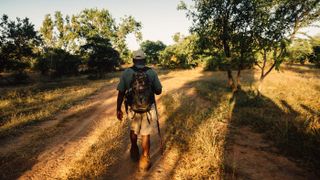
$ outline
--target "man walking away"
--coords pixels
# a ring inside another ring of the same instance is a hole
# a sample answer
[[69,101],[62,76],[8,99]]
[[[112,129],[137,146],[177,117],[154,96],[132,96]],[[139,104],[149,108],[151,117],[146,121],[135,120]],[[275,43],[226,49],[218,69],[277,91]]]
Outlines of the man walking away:
[[[133,61],[134,65],[123,72],[121,76],[120,81],[117,88],[118,92],[117,105],[117,118],[121,121],[123,117],[123,113],[121,109],[122,103],[124,99],[125,103],[125,107],[128,119],[130,120],[130,137],[131,143],[130,156],[133,161],[139,161],[139,167],[142,170],[147,170],[151,167],[150,156],[150,134],[156,131],[157,127],[157,116],[155,102],[155,94],[158,95],[162,93],[162,87],[156,72],[152,69],[146,66],[146,56],[142,50],[138,50],[133,52]],[[139,159],[139,151],[137,143],[137,136],[141,134],[142,144],[141,142],[142,150],[142,154]]]

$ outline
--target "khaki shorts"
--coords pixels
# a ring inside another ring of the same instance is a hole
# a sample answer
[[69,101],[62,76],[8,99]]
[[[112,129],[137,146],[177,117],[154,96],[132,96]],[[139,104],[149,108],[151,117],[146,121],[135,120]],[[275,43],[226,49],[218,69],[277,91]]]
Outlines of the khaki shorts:
[[155,106],[153,103],[149,112],[144,113],[140,114],[141,113],[136,113],[130,110],[128,112],[128,116],[130,123],[130,130],[133,130],[136,135],[149,135],[155,132],[157,128],[157,116]]

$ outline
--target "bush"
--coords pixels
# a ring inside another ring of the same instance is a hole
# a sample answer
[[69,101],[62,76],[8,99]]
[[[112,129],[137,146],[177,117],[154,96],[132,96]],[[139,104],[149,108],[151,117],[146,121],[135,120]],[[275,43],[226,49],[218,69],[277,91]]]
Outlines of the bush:
[[15,84],[18,83],[28,83],[28,82],[30,79],[28,75],[24,72],[20,73],[17,73],[13,74],[13,76]]
[[38,70],[43,74],[50,74],[54,76],[70,75],[74,75],[78,73],[78,69],[80,64],[81,64],[81,60],[79,56],[73,55],[61,49],[49,49],[43,56],[38,59],[35,67]]
[[204,57],[205,66],[205,70],[211,71],[222,70],[226,70],[228,65],[229,67],[230,65],[230,64],[226,59],[226,57],[222,54],[224,53],[216,53],[216,54]]
[[309,60],[310,62],[315,64],[316,66],[320,68],[320,46],[313,46],[313,53],[309,56]]
[[200,62],[199,55],[196,42],[197,40],[197,36],[193,35],[183,38],[176,42],[176,44],[168,46],[162,51],[160,53],[160,62],[161,66],[168,68],[193,68],[197,66]]
[[218,58],[215,56],[208,56],[204,58],[205,64],[205,70],[215,71],[221,69],[218,67],[221,67],[221,63],[222,59]]
[[295,39],[289,48],[288,47],[289,62],[294,63],[298,63],[303,64],[307,61],[308,57],[312,54],[312,47],[311,43],[307,40],[301,39]]

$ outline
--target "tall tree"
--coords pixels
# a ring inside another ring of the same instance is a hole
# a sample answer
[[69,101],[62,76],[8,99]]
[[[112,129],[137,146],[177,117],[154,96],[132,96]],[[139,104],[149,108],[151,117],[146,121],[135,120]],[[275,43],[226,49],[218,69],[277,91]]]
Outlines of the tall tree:
[[57,32],[56,38],[57,36],[56,43],[56,47],[59,48],[65,48],[65,39],[64,37],[66,32],[63,30],[65,30],[64,23],[64,19],[62,13],[60,11],[56,11],[54,15],[55,17],[55,21],[54,23],[57,31],[56,34]]
[[[228,0],[193,0],[195,4],[193,8],[188,10],[187,16],[193,20],[192,31],[197,32],[204,47],[211,49],[223,49],[225,64],[230,85],[234,87],[235,83],[232,76],[231,69],[235,64],[238,68],[238,81],[240,72],[244,64],[256,63],[261,69],[260,85],[263,80],[274,68],[277,70],[287,54],[286,49],[290,41],[301,27],[307,26],[311,23],[319,19],[320,11],[319,0],[298,0],[294,1],[290,0],[273,0],[269,1],[259,0],[242,0],[238,1]],[[254,52],[261,52],[263,57],[261,62],[255,59]],[[186,5],[183,3],[179,5],[179,9],[187,9]],[[267,66],[268,61],[271,61],[271,65]]]
[[115,21],[109,11],[105,9],[100,10],[96,9],[86,9],[82,11],[81,11],[79,15],[76,16],[77,21],[79,25],[79,32],[81,37],[86,38],[90,38],[98,35],[102,37],[110,39],[114,39],[115,38],[115,34],[114,33],[116,29],[116,26]]
[[46,46],[51,47],[55,46],[54,45],[54,35],[53,33],[54,25],[52,20],[50,14],[46,14],[48,15],[45,15],[45,19],[43,20],[42,25],[40,28],[40,32],[42,35],[42,37],[44,41]]
[[88,64],[89,70],[93,71],[97,76],[98,78],[102,78],[104,74],[105,73],[113,70],[117,67],[119,66],[120,60],[119,54],[112,46],[109,39],[106,39],[102,37],[96,36],[87,39],[87,44],[83,45],[81,49],[83,53],[87,54],[88,60]]
[[[320,0],[299,0],[293,1],[289,0],[273,1],[259,1],[259,5],[256,9],[254,16],[254,24],[253,28],[254,34],[257,44],[257,49],[262,54],[262,61],[257,60],[256,64],[261,70],[258,91],[260,92],[262,89],[263,82],[269,73],[274,69],[278,70],[281,64],[285,59],[288,54],[287,49],[289,45],[300,28],[307,26],[320,18]],[[270,64],[268,67],[268,61]]]
[[[188,10],[187,16],[193,20],[193,25],[191,30],[199,35],[199,40],[202,47],[210,49],[213,53],[218,50],[223,50],[224,58],[224,69],[226,70],[228,78],[228,84],[234,89],[236,89],[236,83],[233,78],[232,73],[232,67],[234,66],[238,67],[239,71],[238,75],[240,75],[240,71],[243,65],[242,60],[244,60],[244,54],[248,54],[249,52],[241,46],[244,39],[248,42],[253,42],[252,29],[253,10],[254,11],[256,1],[248,0],[235,1],[231,0],[193,0],[194,4],[193,8]],[[185,9],[188,7],[183,3],[178,6],[179,9]],[[246,43],[247,47],[252,44]],[[248,47],[247,49],[253,49]]]
[[140,41],[142,40],[141,27],[142,27],[140,22],[138,22],[131,16],[127,16],[129,17],[122,18],[120,23],[117,27],[116,34],[116,41],[114,41],[115,46],[116,48],[120,53],[121,58],[124,59],[128,59],[129,57],[129,51],[127,47],[126,41],[126,37],[131,33],[134,33],[135,36],[138,41]]
[[16,17],[16,21],[9,20],[7,15],[3,15],[1,19],[0,25],[1,39],[2,39],[1,44],[1,57],[3,65],[0,65],[7,70],[15,71],[21,74],[26,68],[30,66],[30,60],[36,56],[33,50],[36,45],[40,43],[40,39],[38,35],[34,28],[34,25],[30,23],[28,18],[21,19]]
[[320,14],[320,1],[318,0],[301,0],[293,1],[285,0],[282,6],[286,6],[288,7],[288,11],[286,11],[290,13],[290,16],[285,16],[289,19],[287,20],[292,23],[292,26],[290,34],[290,40],[292,41],[295,37],[295,36],[301,28],[306,27],[315,22],[319,20]]
[[138,41],[142,40],[141,27],[141,23],[137,21],[131,16],[127,16],[121,19],[121,21],[118,25],[108,10],[104,9],[100,10],[96,8],[94,9],[86,9],[82,11],[76,15],[72,15],[71,18],[67,15],[64,20],[62,13],[58,11],[54,13],[54,22],[51,18],[50,15],[46,15],[45,19],[41,28],[41,32],[46,42],[54,44],[54,47],[66,49],[68,51],[75,53],[79,51],[80,46],[86,44],[86,40],[98,36],[110,40],[115,49],[120,52],[120,56],[123,58],[127,58],[129,53],[126,42],[126,38],[130,33],[134,33]]

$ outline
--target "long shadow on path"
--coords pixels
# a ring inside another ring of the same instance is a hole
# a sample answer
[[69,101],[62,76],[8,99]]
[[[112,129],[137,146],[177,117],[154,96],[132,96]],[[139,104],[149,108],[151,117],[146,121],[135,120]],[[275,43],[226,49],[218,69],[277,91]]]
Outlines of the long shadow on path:
[[247,179],[271,179],[275,178],[288,179],[313,179],[316,177],[309,171],[305,171],[306,167],[311,167],[316,174],[318,170],[320,157],[319,152],[319,136],[307,131],[307,122],[299,120],[299,113],[294,110],[285,100],[280,101],[282,108],[267,97],[262,95],[258,96],[252,91],[240,90],[233,95],[231,102],[234,106],[229,127],[229,138],[225,148],[225,163],[226,179],[242,178]]

